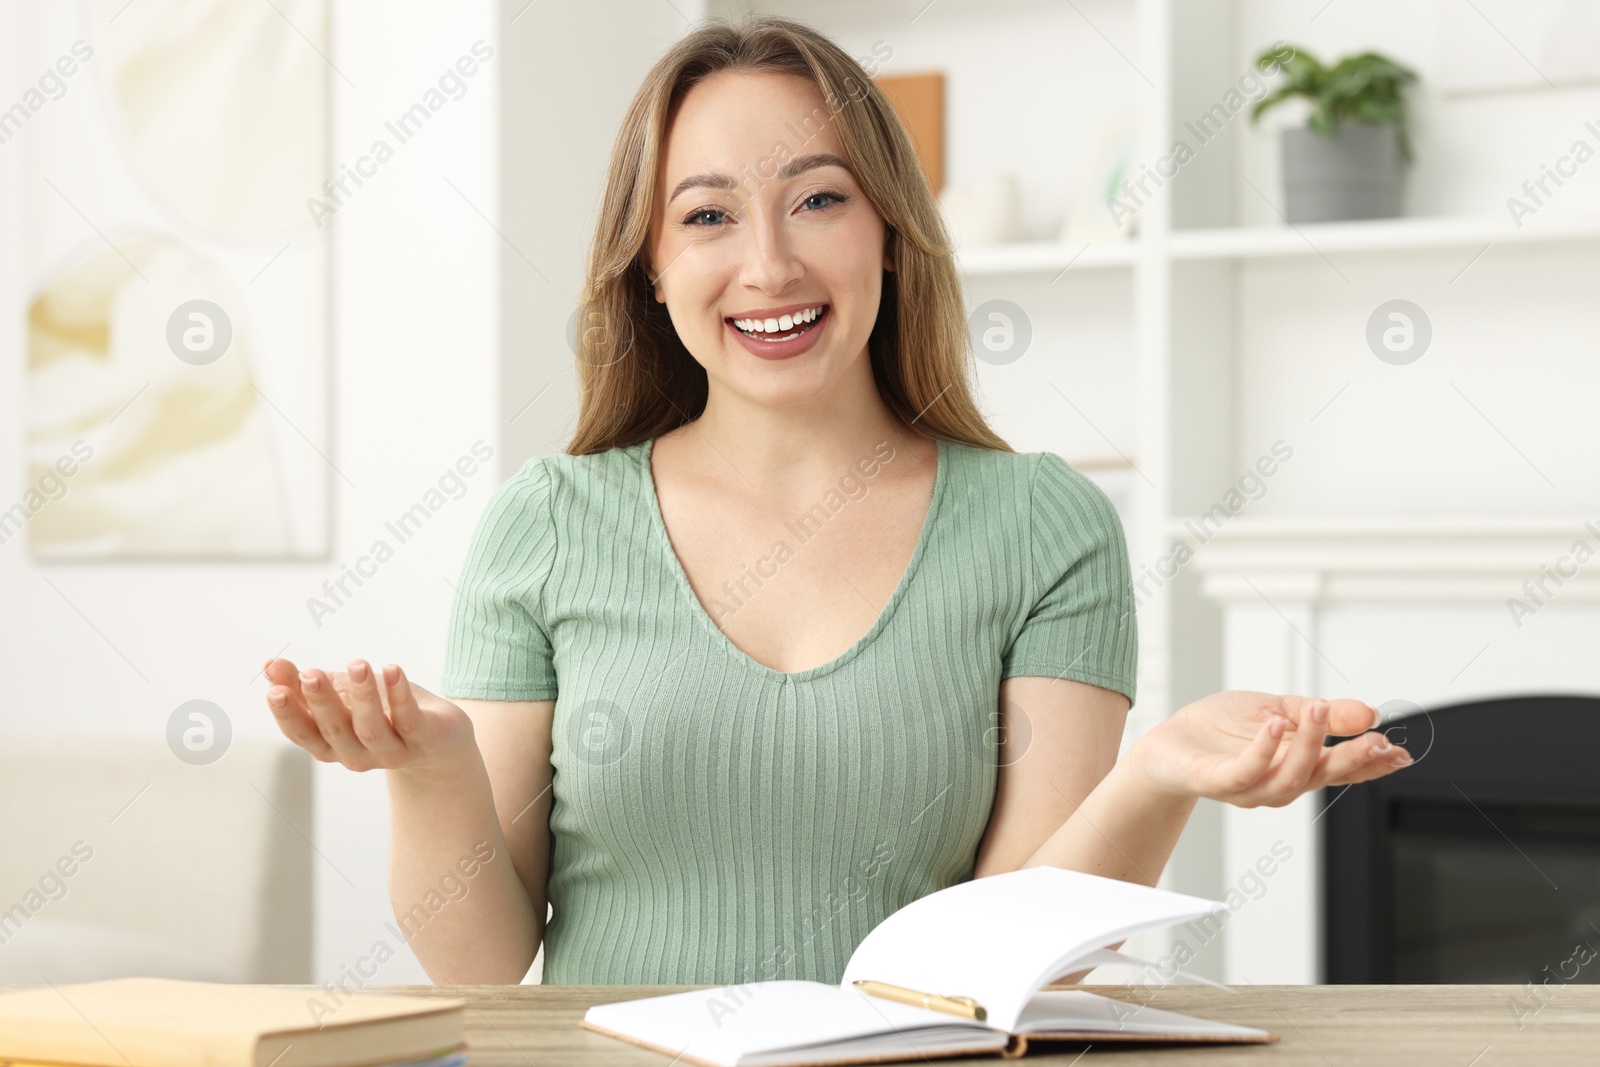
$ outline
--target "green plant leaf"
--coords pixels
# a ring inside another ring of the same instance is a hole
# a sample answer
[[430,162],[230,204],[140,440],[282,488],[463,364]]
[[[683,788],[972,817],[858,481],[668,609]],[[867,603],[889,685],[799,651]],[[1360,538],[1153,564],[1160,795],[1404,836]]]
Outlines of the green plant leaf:
[[1257,122],[1263,112],[1287,99],[1296,96],[1312,97],[1318,92],[1327,72],[1324,66],[1303,47],[1285,44],[1282,49],[1275,47],[1266,49],[1256,57],[1255,64],[1258,70],[1274,67],[1285,83],[1256,104],[1251,111],[1251,122]]
[[1282,86],[1272,92],[1254,105],[1251,114],[1251,118],[1253,122],[1257,120],[1262,112],[1284,100],[1299,94],[1297,90],[1291,86]]
[[1370,51],[1341,58],[1331,67],[1326,67],[1302,47],[1294,46],[1288,59],[1282,58],[1282,50],[1269,48],[1256,58],[1258,68],[1276,65],[1283,82],[1253,107],[1250,120],[1256,124],[1264,112],[1292,97],[1305,97],[1310,105],[1306,126],[1319,135],[1331,138],[1342,120],[1393,125],[1403,158],[1409,163],[1412,158],[1403,88],[1418,81],[1416,72],[1382,55]]

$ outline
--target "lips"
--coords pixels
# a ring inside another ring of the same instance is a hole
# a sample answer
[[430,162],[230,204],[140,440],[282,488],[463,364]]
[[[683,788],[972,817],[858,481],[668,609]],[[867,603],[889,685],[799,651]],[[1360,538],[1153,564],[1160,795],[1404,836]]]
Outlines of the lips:
[[770,343],[798,336],[815,327],[830,312],[829,304],[808,306],[791,314],[760,316],[734,316],[725,320],[744,335]]
[[[815,346],[831,319],[831,306],[823,304],[820,312],[813,321],[785,330],[781,326],[772,334],[748,332],[736,325],[734,317],[725,319],[725,327],[746,351],[765,360],[781,360],[802,354]],[[802,309],[820,305],[798,305]]]
[[726,317],[726,321],[747,335],[755,337],[784,337],[803,330],[818,321],[828,312],[829,304],[820,301],[808,304],[792,305],[781,308],[761,309]]

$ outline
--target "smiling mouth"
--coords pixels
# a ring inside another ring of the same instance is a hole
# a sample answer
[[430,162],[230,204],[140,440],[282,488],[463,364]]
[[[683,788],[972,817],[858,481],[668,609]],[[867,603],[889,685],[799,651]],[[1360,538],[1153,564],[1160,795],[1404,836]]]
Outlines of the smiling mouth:
[[814,328],[822,322],[831,309],[831,305],[823,304],[814,318],[807,322],[797,323],[792,329],[785,331],[780,328],[771,332],[749,329],[739,325],[740,321],[750,321],[730,318],[725,320],[746,336],[770,343],[774,343],[793,339]]

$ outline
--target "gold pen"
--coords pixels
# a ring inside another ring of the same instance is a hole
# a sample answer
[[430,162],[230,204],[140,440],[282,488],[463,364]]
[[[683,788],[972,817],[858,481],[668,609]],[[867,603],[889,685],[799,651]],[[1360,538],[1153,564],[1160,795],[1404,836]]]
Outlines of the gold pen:
[[949,996],[925,993],[907,988],[877,981],[858,979],[852,982],[865,993],[902,1003],[960,1016],[982,1022],[986,1019],[986,1010],[972,998],[963,996]]

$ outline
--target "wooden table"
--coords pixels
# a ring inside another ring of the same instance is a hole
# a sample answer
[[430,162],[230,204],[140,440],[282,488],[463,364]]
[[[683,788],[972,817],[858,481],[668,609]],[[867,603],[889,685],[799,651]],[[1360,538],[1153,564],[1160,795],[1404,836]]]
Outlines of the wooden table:
[[[1292,1065],[1308,1067],[1375,1067],[1389,1063],[1406,1067],[1495,1067],[1512,1064],[1545,1067],[1600,1064],[1600,985],[1551,986],[1542,1004],[1524,997],[1522,987],[1503,985],[1405,986],[1241,986],[1229,992],[1199,985],[1140,989],[1136,999],[1127,986],[1082,986],[1091,991],[1190,1014],[1267,1029],[1279,1035],[1278,1043],[1251,1046],[1045,1045],[1012,1062],[996,1056],[917,1060],[931,1064],[1062,1065],[1097,1059],[1123,1067],[1194,1065]],[[698,988],[693,986],[478,986],[367,986],[368,990],[463,998],[469,1005],[465,1014],[470,1067],[584,1067],[667,1067],[672,1059],[578,1027],[577,1023],[589,1005]],[[1519,1028],[1515,1003],[1525,1007]]]

